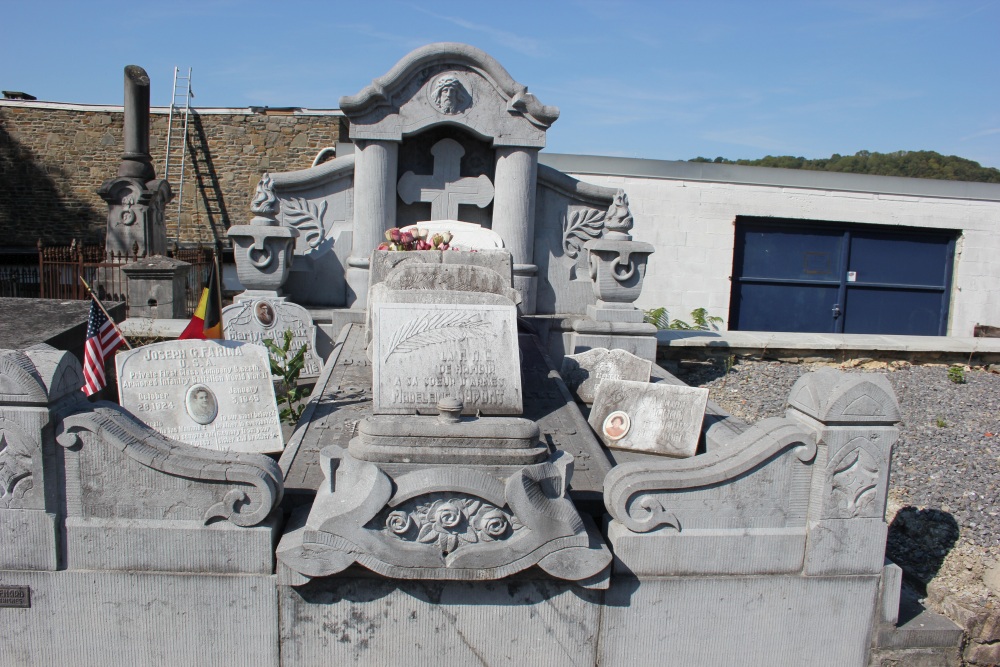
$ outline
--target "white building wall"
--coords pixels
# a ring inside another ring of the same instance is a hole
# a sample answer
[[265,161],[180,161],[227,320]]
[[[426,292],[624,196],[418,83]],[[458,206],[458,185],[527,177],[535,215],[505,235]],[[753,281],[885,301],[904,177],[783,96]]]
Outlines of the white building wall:
[[[737,216],[759,216],[821,221],[904,226],[961,231],[956,247],[948,330],[950,336],[972,336],[975,323],[1000,326],[1000,200],[888,194],[785,186],[686,180],[669,178],[571,173],[575,178],[595,184],[624,189],[628,195],[635,223],[632,233],[636,239],[652,243],[657,248],[649,261],[643,292],[636,305],[644,309],[665,306],[672,317],[687,319],[692,308],[707,307],[710,314],[728,320],[734,245],[734,224]],[[868,177],[872,183],[918,180]]]

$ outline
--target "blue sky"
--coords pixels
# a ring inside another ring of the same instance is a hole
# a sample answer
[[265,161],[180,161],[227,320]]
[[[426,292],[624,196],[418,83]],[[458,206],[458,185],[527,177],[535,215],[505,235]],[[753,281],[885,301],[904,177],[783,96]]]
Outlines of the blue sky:
[[153,105],[169,104],[173,66],[192,67],[196,106],[242,107],[256,105],[337,108],[340,96],[354,94],[412,49],[431,42],[454,41],[472,44],[492,55],[545,104],[560,106],[562,116],[548,132],[548,152],[668,159],[707,157],[749,158],[785,154],[814,158],[859,151],[934,150],[1000,168],[1000,0],[659,1],[644,2],[513,0],[490,2],[260,2],[245,0],[204,0],[200,2],[64,2],[1,0],[4,34],[0,42],[0,89],[25,91],[47,101],[121,104],[123,66],[141,64],[151,76]]

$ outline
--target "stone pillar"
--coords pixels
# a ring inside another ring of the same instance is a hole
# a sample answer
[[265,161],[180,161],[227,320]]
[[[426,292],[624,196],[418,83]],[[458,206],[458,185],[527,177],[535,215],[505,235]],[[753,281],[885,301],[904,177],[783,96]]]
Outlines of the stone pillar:
[[118,177],[133,177],[148,181],[156,178],[149,151],[149,128],[150,80],[144,69],[135,65],[129,65],[124,70],[125,80],[124,103],[124,152],[118,173]]
[[186,281],[190,267],[189,263],[161,256],[140,259],[123,267],[128,283],[129,316],[159,319],[178,319],[186,317]]
[[537,274],[537,267],[533,262],[534,223],[538,149],[533,148],[503,146],[496,149],[495,190],[492,229],[504,239],[505,246],[512,254],[514,287],[522,295],[521,312],[526,315],[535,313]]
[[892,388],[885,376],[873,374],[847,374],[831,369],[824,369],[804,376],[793,386],[788,399],[786,415],[814,433],[818,444],[815,465],[820,468],[814,472],[807,525],[808,536],[803,573],[809,576],[880,574],[883,568],[887,526],[884,520],[888,487],[891,451],[898,436],[897,424],[902,418]]
[[63,514],[61,499],[64,495],[64,480],[57,463],[56,444],[53,438],[53,413],[87,401],[82,391],[83,376],[79,361],[69,353],[43,345],[23,351],[0,350],[0,442],[0,470],[3,474],[0,492],[0,533],[5,537],[0,542],[0,570],[58,570],[61,565],[59,538]]
[[352,308],[363,309],[366,305],[369,280],[369,266],[371,253],[383,239],[383,233],[396,224],[396,187],[399,144],[391,141],[371,140],[357,141],[355,155],[354,205],[354,225],[352,249],[346,273],[348,288],[347,302]]

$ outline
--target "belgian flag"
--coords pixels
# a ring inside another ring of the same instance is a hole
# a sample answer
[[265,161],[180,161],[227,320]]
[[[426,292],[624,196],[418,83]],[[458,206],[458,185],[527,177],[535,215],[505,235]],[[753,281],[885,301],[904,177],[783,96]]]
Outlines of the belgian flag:
[[191,320],[179,337],[179,339],[219,339],[223,338],[221,322],[221,291],[219,282],[218,261],[213,261],[213,266],[208,286],[204,288],[197,308]]

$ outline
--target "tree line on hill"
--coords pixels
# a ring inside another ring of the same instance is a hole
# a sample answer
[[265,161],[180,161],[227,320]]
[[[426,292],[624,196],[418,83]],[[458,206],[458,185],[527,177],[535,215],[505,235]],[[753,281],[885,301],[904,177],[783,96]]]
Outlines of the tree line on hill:
[[898,151],[890,153],[880,153],[863,150],[853,155],[834,154],[829,158],[810,159],[790,156],[769,156],[754,160],[698,157],[688,161],[694,162],[741,165],[892,176],[995,183],[1000,183],[1000,169],[985,167],[974,161],[956,156],[945,156],[933,151]]

